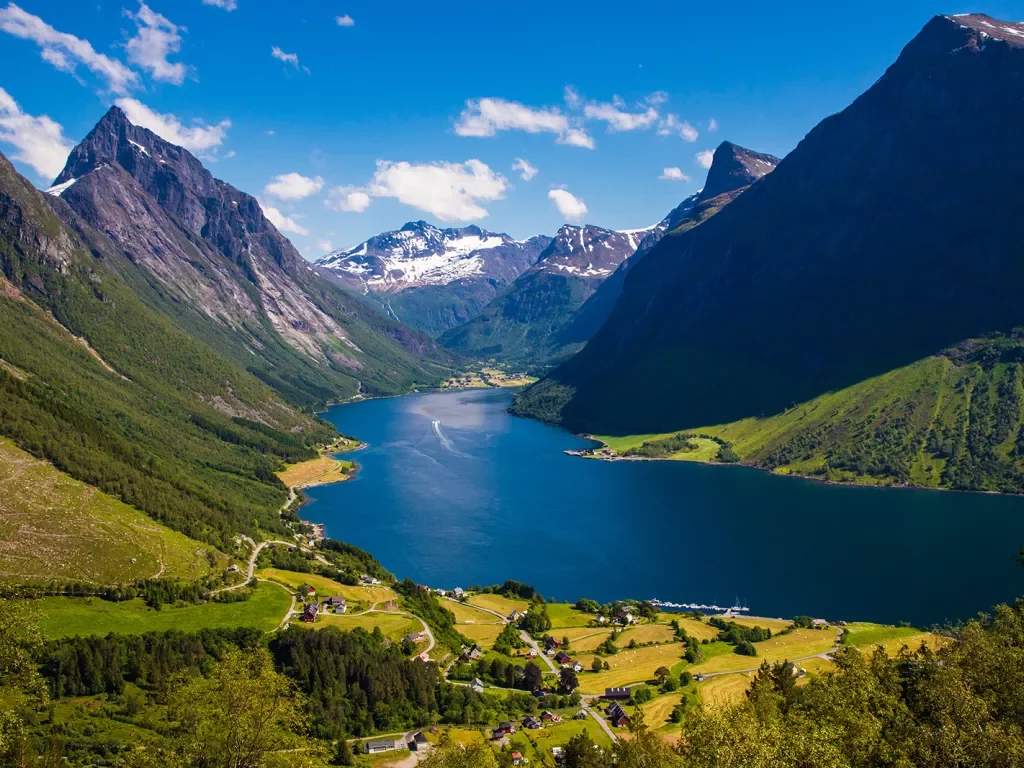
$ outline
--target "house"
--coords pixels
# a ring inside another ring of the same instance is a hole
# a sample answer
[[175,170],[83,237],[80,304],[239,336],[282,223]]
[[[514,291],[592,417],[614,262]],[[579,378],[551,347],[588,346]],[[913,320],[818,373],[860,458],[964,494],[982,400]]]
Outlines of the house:
[[701,682],[705,679],[703,674],[699,673],[696,673],[693,678],[695,682],[699,683]]
[[586,720],[588,716],[586,710],[580,709],[574,716],[574,720]]
[[608,719],[613,727],[624,727],[630,723],[630,719],[620,704],[616,703],[611,705],[607,711]]
[[506,722],[499,723],[499,726],[493,730],[493,738],[499,739],[505,736],[515,734],[515,726],[510,722]]
[[237,564],[231,564],[233,565],[229,566],[228,571],[233,573],[238,572],[241,570]]
[[571,667],[573,671],[577,674],[583,672],[585,668],[583,664],[578,660],[572,662]]
[[507,617],[508,622],[514,624],[519,622],[523,616],[523,614],[516,610],[513,610]]
[[572,661],[571,657],[563,651],[558,651],[554,657],[554,661],[559,664],[567,664]]
[[319,612],[319,603],[315,601],[305,606],[302,616],[302,621],[312,623],[317,620]]
[[474,678],[470,683],[471,688],[478,693],[482,693],[484,690],[484,685],[483,681],[478,678]]
[[453,598],[457,600],[461,600],[465,597],[465,593],[463,589],[457,586],[452,592]]
[[545,650],[548,650],[561,648],[561,642],[551,636],[547,636],[544,640]]
[[537,651],[531,648],[526,655],[528,659],[533,659],[537,657]]
[[421,631],[417,632],[414,632],[404,637],[402,642],[408,642],[414,644],[414,645],[422,641],[425,637],[425,633]]
[[368,754],[377,754],[396,749],[396,743],[392,740],[377,740],[375,741],[367,742],[365,746],[366,752]]
[[301,596],[305,597],[309,597],[315,595],[316,589],[310,585],[301,585],[298,591]]
[[381,583],[378,579],[371,577],[367,574],[360,574],[359,580],[362,585],[367,586],[375,586]]
[[612,688],[607,688],[603,697],[609,699],[629,699],[631,695],[631,691],[629,687],[616,687]]
[[522,721],[523,727],[529,729],[533,730],[540,729],[542,726],[541,722],[536,718],[532,716],[526,716]]
[[558,723],[562,720],[561,716],[556,713],[549,711],[545,710],[541,715],[541,720],[544,722]]
[[825,628],[829,625],[827,620],[821,619],[813,619],[813,625],[817,628]]
[[344,614],[347,609],[346,599],[341,596],[332,596],[323,601],[323,606],[333,608],[334,612],[340,614]]
[[426,737],[422,731],[417,731],[410,739],[408,743],[408,747],[410,751],[415,752],[426,746],[428,742]]
[[446,590],[440,588],[436,588],[434,591],[436,595],[443,597],[447,595],[447,594]]
[[603,616],[604,615],[600,615],[594,620],[598,624],[606,624],[608,621],[607,617]]
[[517,766],[525,764],[527,761],[520,752],[513,752],[511,756],[512,760],[512,765]]
[[629,610],[623,609],[618,612],[617,616],[623,625],[628,625],[636,623],[637,620]]
[[556,746],[551,748],[551,752],[554,759],[556,763],[561,763],[564,756],[564,749],[560,746]]

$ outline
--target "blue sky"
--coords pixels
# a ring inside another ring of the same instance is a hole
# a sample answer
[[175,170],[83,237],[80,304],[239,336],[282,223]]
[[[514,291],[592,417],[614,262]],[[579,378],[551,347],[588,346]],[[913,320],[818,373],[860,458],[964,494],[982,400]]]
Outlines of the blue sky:
[[818,4],[740,0],[730,3],[577,1],[496,3],[345,0],[108,0],[0,0],[0,148],[33,183],[45,188],[71,146],[83,137],[112,103],[121,103],[131,118],[194,150],[219,177],[260,198],[264,208],[309,259],[420,217],[441,225],[475,224],[521,238],[554,231],[568,219],[619,229],[650,225],[703,184],[702,154],[726,139],[756,150],[785,156],[820,119],[844,107],[876,79],[934,13],[977,11],[1013,21],[1024,20],[1024,1],[944,8],[917,1]]

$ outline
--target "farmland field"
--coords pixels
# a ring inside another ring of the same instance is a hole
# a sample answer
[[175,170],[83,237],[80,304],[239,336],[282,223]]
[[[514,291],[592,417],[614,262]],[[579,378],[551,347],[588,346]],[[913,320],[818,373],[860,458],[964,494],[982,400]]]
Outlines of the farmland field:
[[481,624],[500,624],[501,620],[493,614],[475,608],[471,605],[451,600],[442,600],[441,604],[455,615],[457,623],[462,624],[468,623]]
[[701,641],[705,639],[709,640],[715,640],[718,636],[719,630],[697,619],[682,616],[678,614],[666,613],[660,613],[657,620],[668,623],[674,620],[678,621],[681,628],[685,630],[687,634]]
[[345,481],[355,466],[354,462],[340,460],[328,457],[320,457],[289,466],[284,470],[275,474],[288,487],[301,487],[314,484],[318,485]]
[[335,627],[344,631],[349,631],[359,627],[371,631],[377,626],[387,638],[397,642],[409,634],[422,631],[422,625],[420,621],[407,615],[401,614],[375,612],[356,616],[322,614],[319,620],[311,625],[296,621],[301,626],[308,626],[318,630],[328,627]]
[[845,627],[846,633],[846,644],[869,650],[877,644],[884,644],[894,640],[904,639],[920,634],[919,630],[908,627],[898,627],[867,623],[851,623]]
[[249,600],[233,603],[210,603],[158,610],[149,609],[141,599],[116,603],[94,598],[47,597],[35,601],[40,611],[42,628],[48,637],[55,638],[74,636],[105,635],[109,633],[133,634],[174,629],[189,632],[210,628],[245,626],[269,631],[275,628],[288,611],[291,601],[289,594],[279,586],[271,584],[260,584],[255,593]]
[[348,600],[374,603],[397,599],[396,593],[388,587],[380,586],[369,587],[344,585],[331,579],[315,574],[298,572],[272,568],[267,568],[256,572],[258,578],[280,582],[290,588],[295,589],[304,584],[308,584],[316,589],[318,597],[322,598],[338,595],[343,596]]
[[769,640],[753,644],[757,650],[757,657],[742,656],[734,653],[724,653],[692,666],[689,670],[695,673],[720,672],[756,668],[764,661],[771,663],[782,660],[792,660],[830,651],[833,647],[839,630],[798,630],[786,635],[775,636]]
[[753,673],[738,673],[716,677],[700,685],[698,689],[701,701],[710,707],[723,707],[741,702],[753,679]]
[[461,624],[456,626],[456,631],[480,645],[482,649],[488,649],[492,647],[496,639],[500,634],[503,628],[503,624]]
[[547,611],[552,623],[552,633],[559,629],[573,627],[586,627],[590,622],[596,618],[594,614],[589,614],[578,611],[569,604],[560,603],[547,605]]
[[[607,687],[620,687],[653,679],[655,671],[662,666],[670,669],[679,662],[685,648],[680,644],[676,643],[630,650],[620,650],[618,654],[601,658],[609,663],[610,670],[597,673],[585,672],[579,676],[581,694],[602,694]],[[594,654],[580,654],[576,658],[589,670]]]
[[669,717],[674,708],[681,703],[683,696],[679,690],[668,694],[660,695],[639,707],[644,712],[647,725],[655,729],[670,725]]
[[761,626],[759,627],[770,629],[773,635],[784,630],[792,625],[792,621],[784,619],[777,619],[761,617],[737,616],[726,619],[742,626],[750,627]]
[[669,626],[661,624],[651,624],[647,625],[639,625],[626,630],[619,637],[615,643],[620,647],[625,647],[634,639],[638,644],[649,643],[662,643],[671,642],[674,637],[673,630]]
[[504,596],[492,594],[478,594],[470,596],[467,602],[472,605],[476,605],[490,610],[495,611],[503,616],[507,616],[514,610],[521,612],[525,612],[528,606],[527,601],[518,599],[514,600],[506,598]]
[[54,580],[102,584],[122,583],[161,575],[189,579],[199,578],[211,569],[205,553],[224,559],[210,547],[190,539],[159,524],[140,511],[61,472],[47,462],[35,458],[7,440],[0,440],[0,567],[0,582],[12,579],[25,583]]

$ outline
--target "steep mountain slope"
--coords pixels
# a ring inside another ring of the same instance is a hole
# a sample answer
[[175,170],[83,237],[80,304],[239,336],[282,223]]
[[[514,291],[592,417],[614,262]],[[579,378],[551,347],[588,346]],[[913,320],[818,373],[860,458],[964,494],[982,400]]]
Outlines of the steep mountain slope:
[[[287,405],[272,390],[235,363],[188,335],[141,301],[107,264],[112,248],[96,250],[58,219],[49,204],[68,210],[59,200],[39,193],[0,155],[0,364],[0,433],[34,456],[48,460],[61,471],[131,505],[171,527],[217,546],[226,546],[238,531],[252,535],[281,529],[278,511],[288,494],[273,474],[283,460],[314,456],[311,446],[336,434],[330,426]],[[106,238],[92,231],[91,242],[102,243]]]
[[579,311],[560,337],[562,344],[586,343],[605,324],[620,296],[628,272],[670,231],[685,232],[719,211],[752,183],[773,170],[780,160],[768,154],[757,153],[724,141],[715,151],[704,188],[681,203],[649,234],[645,237],[634,254],[626,258],[609,278],[604,281]]
[[178,325],[243,365],[291,401],[309,408],[355,393],[360,385],[370,393],[399,393],[415,383],[433,383],[443,378],[450,357],[427,338],[379,315],[318,276],[268,220],[254,198],[213,177],[194,156],[128,121],[122,110],[113,107],[74,151],[50,191],[79,216],[71,216],[59,205],[55,208],[82,234],[92,239],[83,223],[103,233],[127,259],[111,256],[110,263],[149,305],[173,317]]
[[533,267],[523,274],[502,294],[497,297],[476,317],[464,325],[447,331],[438,340],[447,347],[472,358],[494,358],[519,364],[539,364],[565,357],[579,348],[583,342],[566,345],[558,336],[572,321],[574,314],[623,260],[634,253],[642,240],[656,228],[618,232],[589,225],[577,226],[565,225],[558,232]]
[[1017,200],[1024,181],[1024,149],[1013,127],[1024,120],[1024,26],[973,15],[933,18],[877,83],[845,110],[823,121],[773,171],[713,218],[686,233],[668,235],[630,272],[611,318],[583,352],[523,396],[517,411],[561,421],[574,429],[606,434],[660,432],[780,413],[793,405],[908,365],[968,339],[1012,329],[1024,321],[1017,289],[1024,275]]
[[355,247],[330,253],[316,262],[322,273],[381,303],[392,317],[433,336],[465,322],[475,315],[504,288],[535,263],[552,239],[538,235],[525,241],[515,241],[507,235],[492,233],[475,226],[441,229],[422,221],[408,223],[398,230],[380,234]]

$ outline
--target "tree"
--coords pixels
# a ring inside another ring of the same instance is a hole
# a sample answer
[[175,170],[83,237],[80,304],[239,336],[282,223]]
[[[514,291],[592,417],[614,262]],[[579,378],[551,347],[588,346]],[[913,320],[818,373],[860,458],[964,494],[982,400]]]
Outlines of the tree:
[[543,675],[539,667],[534,662],[528,662],[525,666],[524,671],[523,684],[525,689],[529,691],[533,691],[542,687],[543,681]]
[[561,640],[562,646],[562,651],[568,652],[570,645],[569,637],[567,635],[563,635],[562,642]]
[[334,756],[332,760],[332,765],[345,766],[352,766],[354,763],[354,757],[350,746],[346,738],[343,737],[338,739]]
[[563,753],[563,762],[564,768],[606,768],[607,764],[603,753],[593,741],[587,731],[583,731],[571,738],[564,748]]
[[748,639],[738,643],[735,649],[736,654],[748,656],[757,656],[757,651],[754,645]]
[[567,692],[571,692],[579,686],[578,678],[574,671],[570,668],[566,667],[561,670],[559,677],[562,688]]
[[178,681],[169,698],[169,713],[176,722],[175,734],[178,754],[189,763],[217,768],[259,768],[270,764],[271,753],[282,749],[292,741],[292,735],[300,724],[296,695],[290,682],[274,671],[269,653],[260,649],[245,654],[234,650],[228,651],[209,677]]
[[591,670],[596,673],[601,671],[603,667],[603,663],[601,659],[595,656],[592,662],[591,666]]
[[[37,705],[43,704],[47,698],[45,685],[37,670],[36,664],[42,649],[43,637],[39,627],[38,616],[33,606],[23,601],[0,599],[0,685],[28,694],[31,702]],[[0,757],[10,756],[12,760],[21,759],[27,736],[24,724],[18,714],[7,707],[6,702],[0,704]]]
[[659,683],[664,683],[671,673],[670,669],[664,666],[660,666],[655,672],[655,676]]
[[442,735],[440,742],[428,752],[424,760],[418,764],[423,768],[498,768],[498,762],[490,745],[485,743],[466,746],[453,742],[446,730]]
[[662,740],[660,736],[647,728],[642,708],[637,709],[631,717],[629,728],[632,738],[618,740],[613,747],[616,768],[683,768],[682,759]]

